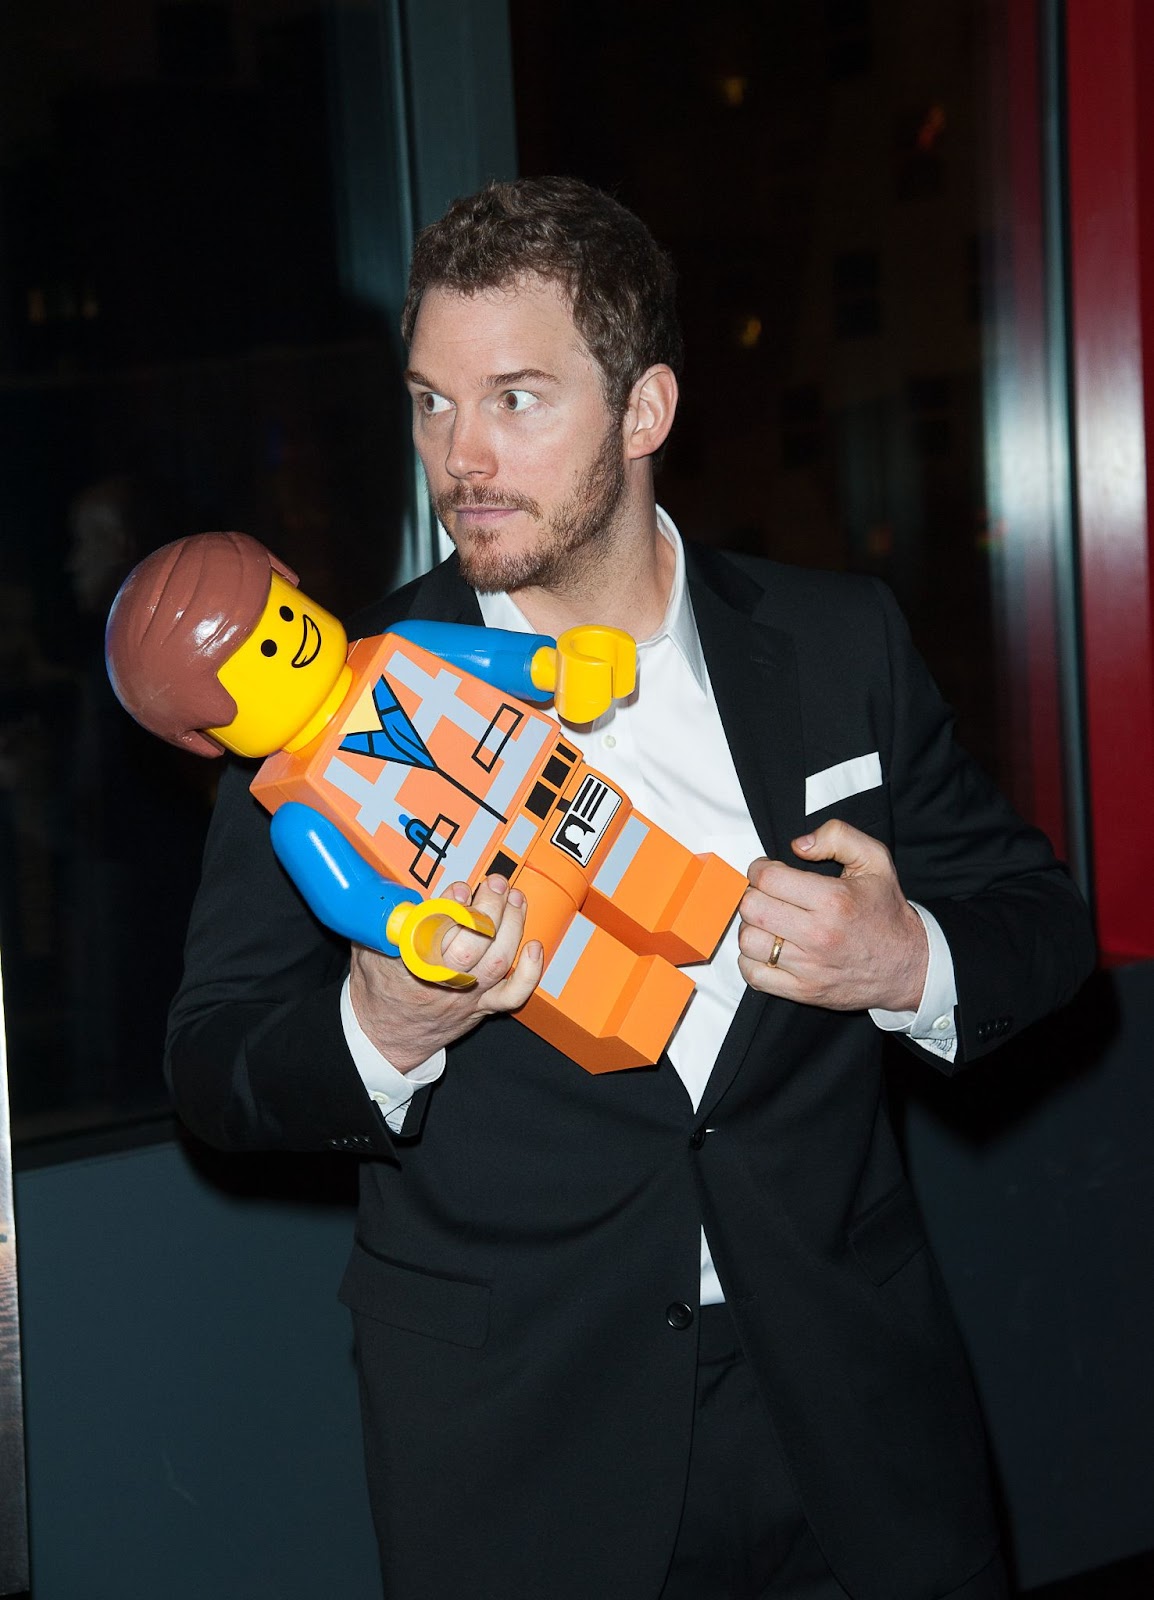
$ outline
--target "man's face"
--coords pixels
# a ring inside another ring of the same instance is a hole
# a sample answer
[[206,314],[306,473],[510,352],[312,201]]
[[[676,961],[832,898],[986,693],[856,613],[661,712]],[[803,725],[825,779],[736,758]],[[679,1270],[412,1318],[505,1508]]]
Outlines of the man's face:
[[512,287],[465,296],[434,288],[423,297],[413,335],[407,381],[414,404],[413,434],[437,513],[457,548],[465,581],[482,592],[557,586],[598,558],[604,534],[620,508],[625,488],[622,430],[606,404],[599,370],[575,328],[566,294],[552,283],[533,278]]

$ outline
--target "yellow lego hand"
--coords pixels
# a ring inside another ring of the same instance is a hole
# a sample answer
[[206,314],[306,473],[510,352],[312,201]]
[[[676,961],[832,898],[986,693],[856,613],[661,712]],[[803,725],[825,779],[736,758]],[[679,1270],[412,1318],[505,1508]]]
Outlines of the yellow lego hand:
[[636,644],[628,633],[613,627],[591,624],[569,629],[560,636],[554,649],[545,648],[537,652],[531,665],[531,678],[537,687],[553,691],[556,713],[568,722],[579,724],[591,722],[604,713],[614,701],[632,693],[636,682]]
[[418,903],[405,902],[395,908],[386,922],[386,937],[398,948],[405,967],[416,976],[430,982],[461,989],[472,987],[477,981],[471,974],[458,972],[440,963],[442,938],[451,925],[462,926],[490,937],[495,933],[495,925],[488,916],[447,897]]

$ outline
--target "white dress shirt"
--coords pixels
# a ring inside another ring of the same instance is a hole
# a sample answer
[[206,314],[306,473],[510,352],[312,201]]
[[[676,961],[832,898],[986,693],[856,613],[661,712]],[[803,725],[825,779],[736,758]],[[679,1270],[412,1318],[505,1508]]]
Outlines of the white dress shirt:
[[[590,725],[566,725],[566,739],[627,794],[636,809],[696,853],[711,850],[743,874],[764,849],[750,819],[718,713],[689,598],[682,541],[669,516],[659,509],[659,527],[676,552],[675,576],[663,624],[651,638],[639,642],[637,690]],[[738,919],[736,914],[711,961],[688,969],[697,985],[667,1050],[694,1108],[698,1106],[719,1050],[746,986],[738,968]],[[876,1025],[888,1031],[902,1031],[930,1051],[953,1060],[957,1043],[953,1015],[956,997],[952,959],[943,933],[930,912],[914,905],[927,931],[930,963],[918,1012],[869,1012]],[[445,1068],[444,1050],[406,1075],[396,1071],[367,1039],[354,1016],[346,981],[340,1002],[346,1040],[368,1090],[393,1130],[400,1132],[409,1100],[418,1087],[436,1081]],[[477,596],[486,626],[522,632],[535,632],[508,594]],[[701,1291],[702,1304],[724,1299],[703,1233]]]

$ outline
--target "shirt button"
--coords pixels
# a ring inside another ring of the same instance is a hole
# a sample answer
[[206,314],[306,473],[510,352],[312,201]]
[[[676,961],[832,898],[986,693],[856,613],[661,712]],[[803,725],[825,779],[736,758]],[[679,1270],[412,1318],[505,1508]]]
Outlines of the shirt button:
[[601,740],[603,748],[610,749],[615,748],[617,742],[615,736],[610,733],[605,733]]
[[937,1018],[932,1025],[934,1030],[938,1032],[946,1032],[951,1028],[952,1020],[949,1016],[943,1016]]
[[675,1330],[682,1331],[690,1327],[694,1319],[693,1311],[688,1304],[681,1302],[675,1302],[666,1307],[666,1319],[669,1326]]

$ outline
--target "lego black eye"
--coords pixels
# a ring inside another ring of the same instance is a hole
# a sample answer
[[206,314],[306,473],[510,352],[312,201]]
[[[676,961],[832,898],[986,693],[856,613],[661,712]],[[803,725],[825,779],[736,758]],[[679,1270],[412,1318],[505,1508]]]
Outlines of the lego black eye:
[[277,643],[271,639],[266,639],[261,642],[260,651],[266,657],[273,657],[277,652]]
[[294,620],[294,611],[286,605],[282,605],[279,610],[279,614],[282,620],[286,622],[290,622]]

